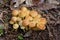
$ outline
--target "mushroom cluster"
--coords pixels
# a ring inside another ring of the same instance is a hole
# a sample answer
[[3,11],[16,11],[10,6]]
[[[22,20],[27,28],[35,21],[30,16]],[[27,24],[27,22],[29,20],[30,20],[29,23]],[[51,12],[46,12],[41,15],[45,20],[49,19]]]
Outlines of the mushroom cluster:
[[40,15],[42,14],[40,14],[35,10],[30,10],[25,7],[20,8],[22,9],[17,10],[17,9],[12,11],[12,17],[9,23],[12,24],[14,29],[18,29],[20,27],[22,29],[26,29],[26,28],[34,30],[38,29],[36,30],[45,30],[46,27],[45,26],[47,22],[46,18],[44,18]]

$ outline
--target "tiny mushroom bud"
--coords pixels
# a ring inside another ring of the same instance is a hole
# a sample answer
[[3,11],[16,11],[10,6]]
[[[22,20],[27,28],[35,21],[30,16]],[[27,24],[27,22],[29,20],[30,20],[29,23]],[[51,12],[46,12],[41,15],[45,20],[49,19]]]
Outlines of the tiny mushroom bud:
[[12,13],[13,16],[17,16],[20,12],[20,10],[13,10]]
[[18,29],[19,25],[16,23],[17,24],[13,24],[13,28],[16,29]]
[[11,21],[12,20],[14,22],[18,21],[17,20],[17,17],[12,17]]

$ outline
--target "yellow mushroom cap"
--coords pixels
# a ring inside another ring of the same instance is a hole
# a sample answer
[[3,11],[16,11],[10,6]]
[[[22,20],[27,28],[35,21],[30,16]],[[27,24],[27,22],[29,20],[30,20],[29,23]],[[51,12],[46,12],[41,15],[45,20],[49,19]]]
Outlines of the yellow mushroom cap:
[[34,17],[38,15],[38,12],[33,10],[30,12],[30,14],[33,18]]
[[13,28],[16,29],[18,29],[19,25],[16,23],[17,24],[13,24]]
[[26,16],[26,18],[25,19],[30,21],[34,19],[30,16]]
[[22,10],[20,15],[19,13],[19,17],[23,18],[27,15],[26,12],[22,12]]
[[23,26],[27,26],[29,23],[29,21],[27,20],[23,20],[22,23]]
[[19,17],[17,17],[17,21],[21,21],[23,20]]
[[26,10],[28,11],[25,11],[27,17],[30,13],[30,10]]
[[37,28],[39,28],[41,30],[45,30],[46,26],[45,28],[46,23],[47,23],[45,18],[40,18],[40,20],[37,24]]
[[40,19],[39,23],[42,24],[44,24],[44,26],[47,22],[46,18],[40,18]]
[[14,22],[12,20],[8,23],[13,24],[14,24]]
[[37,28],[41,30],[45,30],[46,29],[45,25],[41,24],[37,24]]
[[29,27],[32,28],[36,26],[36,23],[33,21],[29,23]]
[[39,14],[35,17],[37,18],[41,18],[42,17],[41,14]]
[[21,10],[22,11],[27,11],[27,8],[26,7],[22,7]]
[[17,17],[12,17],[11,21],[12,20],[14,22],[18,21],[17,20]]
[[29,15],[30,11],[28,10],[26,11],[21,11],[21,14],[20,12],[19,17],[22,17],[23,18]]
[[17,16],[20,12],[20,10],[13,10],[12,13],[13,16]]
[[36,17],[34,17],[33,22],[34,20],[37,24],[40,20],[40,18]]

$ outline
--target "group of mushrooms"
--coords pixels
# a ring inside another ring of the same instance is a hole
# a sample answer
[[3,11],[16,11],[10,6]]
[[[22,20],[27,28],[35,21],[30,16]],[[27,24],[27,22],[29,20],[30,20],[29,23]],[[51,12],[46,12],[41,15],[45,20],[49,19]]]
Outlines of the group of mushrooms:
[[46,28],[47,21],[45,17],[44,19],[41,15],[42,14],[40,14],[35,10],[29,10],[29,9],[25,7],[21,7],[21,9],[17,9],[12,11],[12,17],[9,23],[13,25],[12,27],[15,29],[18,29],[20,27],[22,29],[26,29],[26,28],[34,30],[45,30]]

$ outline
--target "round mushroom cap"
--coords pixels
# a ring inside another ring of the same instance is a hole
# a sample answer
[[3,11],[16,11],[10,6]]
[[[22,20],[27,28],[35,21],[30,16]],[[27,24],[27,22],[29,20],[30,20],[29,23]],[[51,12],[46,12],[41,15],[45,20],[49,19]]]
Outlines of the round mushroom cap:
[[17,17],[12,17],[11,21],[12,20],[14,22],[18,21],[17,20]]
[[33,9],[30,13],[30,14],[32,17],[36,17],[38,14],[38,12],[34,10]]
[[20,12],[20,10],[13,10],[12,13],[13,16],[17,16]]
[[13,24],[14,24],[14,22],[12,20],[8,23]]
[[45,25],[41,24],[37,24],[37,28],[41,30],[45,30],[46,29]]
[[25,7],[22,7],[21,10],[22,11],[26,11],[29,10]]
[[36,26],[36,23],[33,21],[29,23],[29,27],[32,28]]
[[17,24],[13,24],[13,28],[16,29],[18,29],[19,25],[16,23]]
[[30,16],[26,16],[26,18],[25,19],[30,21],[34,19]]
[[22,23],[23,26],[28,26],[29,22],[28,20],[23,20]]
[[42,24],[44,24],[44,26],[47,22],[46,18],[40,18],[40,19],[39,23]]

